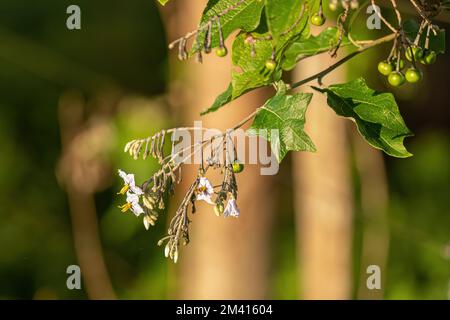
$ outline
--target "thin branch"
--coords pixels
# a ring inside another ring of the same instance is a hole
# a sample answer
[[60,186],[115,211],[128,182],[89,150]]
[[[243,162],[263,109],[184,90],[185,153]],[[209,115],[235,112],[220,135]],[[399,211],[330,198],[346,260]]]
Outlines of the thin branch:
[[401,28],[402,24],[402,17],[397,5],[397,1],[395,0],[391,0],[391,2],[397,16],[398,24],[399,28]]
[[396,32],[391,34],[375,40],[371,43],[359,48],[358,50],[351,53],[324,70],[307,78],[300,81],[294,83],[289,86],[290,89],[293,89],[305,84],[313,80],[318,79],[319,83],[323,77],[331,72],[349,60],[361,53],[369,49],[379,45],[385,43],[389,42],[395,39],[398,35]]
[[371,0],[372,6],[373,7],[375,11],[378,16],[389,29],[393,32],[397,32],[397,30],[384,18],[379,10],[376,10],[377,4],[376,6],[375,0]]

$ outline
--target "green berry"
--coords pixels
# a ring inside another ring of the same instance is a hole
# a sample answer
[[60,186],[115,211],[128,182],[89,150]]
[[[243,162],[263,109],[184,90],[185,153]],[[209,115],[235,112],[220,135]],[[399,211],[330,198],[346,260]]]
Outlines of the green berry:
[[277,63],[272,59],[270,59],[266,61],[265,66],[268,70],[272,71],[276,69]]
[[315,14],[311,16],[310,20],[311,24],[315,25],[316,26],[322,26],[325,22],[326,20],[323,14],[315,13]]
[[378,64],[378,71],[383,75],[388,76],[393,70],[393,66],[389,63],[387,61],[383,61]]
[[225,46],[217,48],[215,52],[218,57],[224,57],[226,56],[228,52]]
[[410,83],[415,83],[419,82],[422,78],[422,75],[421,71],[416,69],[412,67],[407,70],[405,74],[406,81]]
[[430,65],[435,63],[437,58],[437,55],[435,51],[427,51],[424,55],[420,61],[422,63],[425,65]]
[[244,164],[235,162],[232,166],[234,174],[235,173],[241,173],[244,169]]
[[405,82],[405,78],[403,74],[400,72],[396,71],[389,73],[388,80],[389,84],[395,87],[401,86]]
[[423,51],[420,47],[414,46],[412,47],[408,47],[405,53],[405,56],[409,61],[413,61],[413,57],[415,61],[420,61],[420,60],[423,56]]

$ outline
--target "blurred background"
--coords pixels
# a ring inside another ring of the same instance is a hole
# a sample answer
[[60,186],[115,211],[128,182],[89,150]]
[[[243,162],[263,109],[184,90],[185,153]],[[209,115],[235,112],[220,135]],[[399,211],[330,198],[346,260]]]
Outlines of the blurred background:
[[[155,244],[165,234],[167,222],[196,170],[184,169],[185,179],[165,213],[151,230],[145,232],[141,219],[122,214],[117,208],[122,199],[115,195],[122,185],[116,174],[118,168],[134,173],[140,183],[159,168],[152,160],[133,160],[122,152],[124,144],[133,138],[150,136],[161,129],[191,124],[227,85],[230,78],[230,60],[207,56],[202,66],[193,61],[179,62],[167,49],[167,42],[196,27],[205,1],[176,0],[162,9],[152,0],[119,1],[5,0],[0,5],[0,299],[167,299],[171,298],[328,299],[450,299],[450,121],[448,79],[450,61],[447,54],[439,57],[436,64],[426,68],[424,79],[419,85],[402,88],[394,92],[406,122],[415,135],[405,142],[414,156],[407,159],[394,159],[368,147],[357,134],[352,123],[336,117],[324,104],[324,98],[316,94],[307,116],[307,130],[319,149],[317,154],[292,153],[283,163],[277,176],[260,176],[258,166],[249,166],[238,176],[240,219],[219,219],[203,206],[193,218],[190,245],[183,249],[180,262],[176,265],[164,258],[162,249]],[[390,47],[381,47],[360,56],[325,79],[325,83],[343,82],[364,75],[370,86],[381,91],[392,91],[376,71],[377,62],[386,58]],[[272,91],[263,89],[245,96],[217,113],[204,118],[203,125],[221,129],[229,128],[265,101]],[[290,76],[296,81],[325,67],[333,61],[325,55],[300,64]],[[76,264],[82,268],[82,290],[67,290],[67,266]],[[68,30],[66,9],[71,3],[81,7],[81,30]],[[367,269],[372,264],[381,268],[381,290],[369,290],[366,285]],[[361,29],[359,35],[375,38],[379,33]],[[450,21],[445,15],[439,25],[448,29]]]

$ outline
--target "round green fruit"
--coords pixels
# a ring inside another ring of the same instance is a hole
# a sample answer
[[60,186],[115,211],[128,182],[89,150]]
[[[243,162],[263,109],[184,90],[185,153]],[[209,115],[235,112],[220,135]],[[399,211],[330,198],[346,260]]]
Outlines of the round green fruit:
[[413,61],[413,59],[416,61],[420,61],[420,60],[423,56],[423,51],[420,47],[414,46],[412,47],[408,47],[405,53],[405,57],[410,61]]
[[379,62],[378,67],[378,71],[383,75],[388,76],[393,70],[393,66],[389,63],[386,61],[381,61],[383,62]]
[[388,80],[389,84],[395,87],[401,86],[405,82],[405,78],[403,74],[400,72],[396,71],[389,73]]
[[437,55],[435,51],[427,51],[424,55],[420,61],[422,63],[425,65],[430,65],[435,63],[437,59]]
[[244,169],[244,164],[240,163],[233,163],[232,168],[233,168],[233,172],[236,173],[241,173]]
[[265,66],[268,70],[272,71],[276,69],[277,63],[272,59],[270,59],[266,61]]
[[227,47],[222,46],[224,47],[221,47],[217,48],[215,52],[218,57],[224,57],[226,56],[228,52],[226,48]]
[[407,70],[405,74],[406,81],[410,83],[415,83],[419,82],[422,78],[422,74],[420,70],[413,68],[411,68]]
[[322,26],[325,22],[326,20],[323,14],[316,13],[312,15],[310,19],[311,24],[312,24],[316,26]]

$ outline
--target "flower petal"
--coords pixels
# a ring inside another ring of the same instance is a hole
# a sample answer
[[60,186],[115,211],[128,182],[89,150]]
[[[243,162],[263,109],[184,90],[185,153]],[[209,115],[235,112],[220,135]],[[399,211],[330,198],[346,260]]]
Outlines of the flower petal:
[[125,180],[125,178],[127,174],[123,171],[119,169],[118,172],[119,176],[123,179]]
[[128,174],[125,172],[119,169],[118,171],[119,175],[124,181],[125,184],[130,186],[134,186],[135,185],[135,181],[134,174]]
[[132,206],[131,211],[137,216],[141,215],[140,214],[144,213],[144,211],[140,204],[138,203],[132,203]]
[[196,199],[197,201],[201,201],[202,200],[210,204],[214,204],[213,200],[212,202],[211,196],[205,193],[199,193],[201,194],[197,194]]
[[130,187],[131,191],[132,191],[137,195],[139,196],[144,194],[144,193],[141,188],[136,186],[133,184],[134,185],[130,185]]
[[139,201],[139,196],[129,191],[128,190],[127,195],[126,201],[129,203],[138,203]]
[[226,217],[232,216],[233,217],[239,217],[240,213],[240,211],[238,207],[237,208],[236,200],[234,199],[230,199],[228,202],[223,214]]

